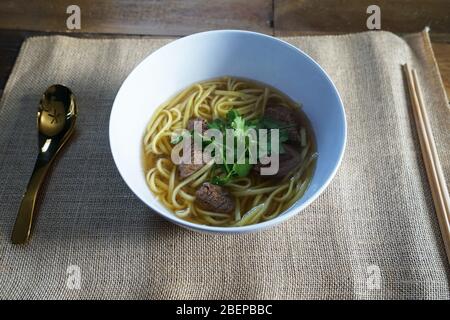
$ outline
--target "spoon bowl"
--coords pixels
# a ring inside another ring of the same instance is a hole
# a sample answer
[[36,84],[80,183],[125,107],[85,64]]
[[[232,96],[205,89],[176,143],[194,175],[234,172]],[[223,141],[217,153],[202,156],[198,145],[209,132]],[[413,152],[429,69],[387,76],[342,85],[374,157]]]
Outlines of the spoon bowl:
[[70,89],[62,85],[57,84],[49,87],[42,96],[37,113],[38,141],[39,150],[34,169],[21,203],[13,230],[12,237],[13,244],[23,244],[27,242],[29,238],[33,224],[36,199],[37,195],[50,166],[58,153],[70,137],[74,131],[77,113],[76,99]]

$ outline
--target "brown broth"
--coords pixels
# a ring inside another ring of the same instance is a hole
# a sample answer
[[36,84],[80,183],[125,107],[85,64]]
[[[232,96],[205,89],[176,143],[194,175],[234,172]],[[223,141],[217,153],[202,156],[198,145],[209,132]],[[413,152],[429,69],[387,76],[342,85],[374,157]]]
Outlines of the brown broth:
[[[273,92],[281,96],[283,101],[287,103],[289,106],[294,107],[295,111],[298,115],[298,119],[302,127],[306,129],[307,140],[310,141],[310,149],[306,155],[311,155],[317,151],[315,136],[310,122],[307,116],[301,109],[298,103],[296,103],[286,95],[280,91],[268,85],[252,80],[233,77],[235,79],[248,83],[249,87],[255,88],[256,87],[261,89],[268,88]],[[144,173],[155,166],[157,159],[161,156],[156,156],[152,154],[146,154],[143,146],[142,151],[142,162]],[[267,185],[274,185],[278,183],[275,179],[268,177],[262,177],[253,172],[250,175],[255,183],[267,183]],[[253,208],[253,204],[254,196],[249,196],[247,200],[242,202],[245,205],[241,205],[241,215]],[[312,177],[316,166],[316,161],[308,167],[303,174],[303,177]],[[188,217],[183,219],[191,222],[203,224],[208,224],[203,219],[194,217]],[[276,210],[273,203],[269,208],[269,210]],[[272,99],[268,99],[268,104],[272,102]],[[298,145],[298,147],[301,151],[302,146]]]

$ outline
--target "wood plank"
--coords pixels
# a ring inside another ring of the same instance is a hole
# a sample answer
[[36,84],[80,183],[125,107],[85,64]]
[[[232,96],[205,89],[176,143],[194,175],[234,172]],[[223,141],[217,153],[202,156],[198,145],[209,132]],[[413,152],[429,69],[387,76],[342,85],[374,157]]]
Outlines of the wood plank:
[[[0,95],[1,97],[1,92],[5,85],[15,61],[21,45],[23,41],[26,37],[39,35],[42,34],[49,34],[44,32],[9,31],[5,30],[0,30]],[[439,67],[441,73],[448,97],[450,98],[450,43],[438,42],[434,41],[432,44]],[[76,34],[72,34],[72,36],[87,37],[97,38],[98,37],[114,37],[117,35]],[[441,41],[444,39],[438,39]]]
[[153,0],[99,0],[95,1],[83,0],[74,1],[70,0],[33,0],[2,0],[0,7],[0,29],[10,29],[61,32],[68,32],[66,25],[67,14],[66,10],[69,5],[75,3],[81,8],[81,29],[76,32],[91,33],[134,34],[157,35],[184,35],[206,30],[217,29],[245,29],[272,34],[272,0],[230,0],[226,1],[220,0],[167,0],[163,1]]
[[284,36],[315,33],[343,33],[367,31],[366,21],[369,16],[366,12],[368,5],[379,5],[381,13],[381,29],[399,33],[407,33],[421,31],[425,26],[429,26],[434,33],[450,33],[450,0],[399,0],[395,1],[387,0],[323,0],[319,1],[309,0],[274,0],[274,26],[276,35]]

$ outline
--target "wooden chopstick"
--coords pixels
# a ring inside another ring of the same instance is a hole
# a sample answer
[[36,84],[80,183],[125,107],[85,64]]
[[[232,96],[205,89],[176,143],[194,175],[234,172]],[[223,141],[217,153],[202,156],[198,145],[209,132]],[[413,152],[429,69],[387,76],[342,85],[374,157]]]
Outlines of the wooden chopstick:
[[429,120],[425,109],[421,91],[418,80],[417,72],[413,68],[412,73],[420,108],[427,135],[430,139],[430,146],[434,162],[435,162],[438,179],[439,184],[442,191],[442,195],[444,198],[444,204],[446,209],[447,217],[450,223],[450,199],[448,189],[439,159]]
[[417,74],[415,70],[411,70],[406,63],[403,67],[407,82],[416,126],[425,167],[440,228],[448,261],[450,265],[450,201],[447,187],[435,144],[431,128],[426,111],[419,84]]

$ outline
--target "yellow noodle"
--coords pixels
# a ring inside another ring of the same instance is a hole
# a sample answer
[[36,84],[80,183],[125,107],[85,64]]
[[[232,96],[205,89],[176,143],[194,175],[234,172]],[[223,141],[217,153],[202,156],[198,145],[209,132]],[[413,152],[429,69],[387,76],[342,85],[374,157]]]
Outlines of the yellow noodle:
[[295,180],[296,179],[291,179],[290,183],[289,184],[289,188],[285,195],[284,195],[281,197],[275,197],[274,200],[279,202],[283,202],[285,201],[291,196]]
[[171,198],[175,206],[179,206],[179,205],[176,198],[178,192],[183,186],[187,185],[199,177],[205,172],[210,169],[214,162],[214,160],[211,160],[210,162],[189,177],[182,181],[176,186],[172,195]]
[[186,128],[188,121],[191,117],[193,110],[193,102],[195,98],[195,96],[199,94],[199,92],[194,92],[188,99],[185,103],[184,106],[185,110],[184,111],[183,123],[183,127]]
[[304,160],[295,173],[290,179],[279,180],[265,179],[253,174],[243,178],[235,178],[225,186],[235,198],[236,204],[234,211],[230,214],[207,211],[199,207],[195,201],[195,190],[203,183],[211,178],[212,174],[211,169],[214,164],[213,160],[184,180],[179,179],[176,167],[169,158],[174,146],[170,143],[173,132],[177,130],[186,128],[189,119],[193,117],[199,117],[210,121],[217,118],[225,118],[229,110],[235,109],[246,119],[255,119],[262,116],[268,103],[294,108],[300,106],[274,89],[254,82],[231,78],[222,78],[196,84],[184,90],[157,108],[147,126],[143,141],[145,157],[153,157],[145,175],[148,186],[158,199],[178,217],[198,223],[216,226],[242,226],[272,219],[291,206],[304,194],[311,180],[316,158],[309,131],[307,130],[307,146],[301,155]]
[[[228,188],[237,189],[247,189],[252,185],[252,181],[251,178],[245,177],[241,177],[243,178],[237,178],[233,180],[229,183],[227,185]],[[240,184],[243,183],[245,184]]]
[[252,195],[259,195],[271,192],[279,188],[279,186],[272,186],[274,187],[260,188],[251,188],[244,191],[241,190],[234,192],[231,193],[237,197],[240,197]]
[[236,201],[235,212],[235,220],[237,221],[241,220],[240,207],[240,201]]

